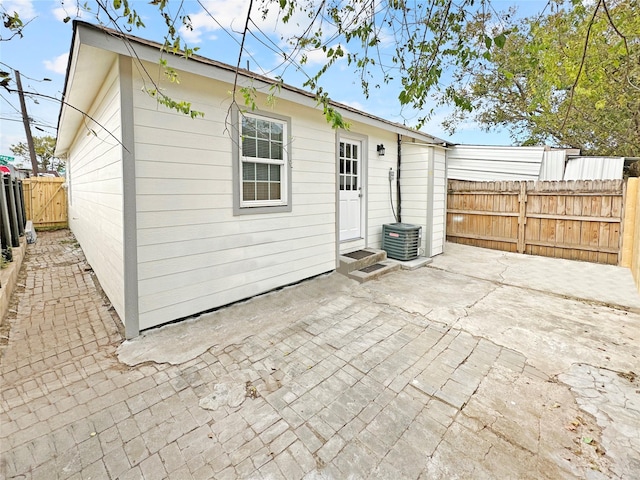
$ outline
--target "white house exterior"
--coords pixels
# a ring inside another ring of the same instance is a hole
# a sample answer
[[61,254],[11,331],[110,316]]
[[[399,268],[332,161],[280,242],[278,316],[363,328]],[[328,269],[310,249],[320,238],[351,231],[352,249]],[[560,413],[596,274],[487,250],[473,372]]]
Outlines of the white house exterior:
[[[441,140],[338,104],[334,106],[350,124],[349,131],[331,129],[310,93],[284,86],[271,106],[266,97],[271,80],[243,71],[239,83],[256,87],[258,109],[247,113],[232,106],[230,93],[235,68],[206,59],[168,57],[169,64],[180,73],[180,85],[165,82],[158,68],[159,45],[83,23],[76,22],[65,88],[65,103],[60,112],[57,154],[67,158],[70,226],[125,327],[127,337],[134,337],[142,330],[206,311],[335,269],[340,254],[366,247],[380,248],[382,224],[394,223],[389,188],[396,207],[396,182],[389,183],[389,170],[397,172],[399,154],[401,166],[402,221],[423,226],[423,247],[426,257],[442,253],[444,241],[446,188],[445,149]],[[195,119],[163,107],[142,90],[156,82],[174,99],[185,99],[206,116]],[[387,154],[379,157],[376,146],[383,143]]]

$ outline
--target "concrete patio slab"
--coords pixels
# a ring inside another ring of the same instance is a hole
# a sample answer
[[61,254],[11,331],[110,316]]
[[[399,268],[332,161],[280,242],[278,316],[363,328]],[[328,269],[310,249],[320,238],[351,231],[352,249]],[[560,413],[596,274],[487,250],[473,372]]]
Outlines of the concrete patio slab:
[[586,262],[510,253],[452,243],[446,243],[446,254],[436,257],[432,266],[451,272],[499,282],[506,285],[518,286],[533,290],[549,293],[631,309],[640,313],[640,296],[634,284],[631,272],[628,268]]
[[25,264],[27,288],[18,294],[18,313],[12,321],[9,342],[3,349],[0,449],[3,478],[307,478],[311,479],[372,478],[636,478],[640,467],[640,358],[640,315],[636,310],[637,297],[617,294],[630,288],[630,278],[605,266],[579,264],[447,245],[447,253],[415,271],[397,271],[363,285],[337,274],[327,275],[187,321],[149,331],[134,341],[123,342],[116,317],[97,289],[80,251],[67,231],[41,234],[38,243],[30,246]]

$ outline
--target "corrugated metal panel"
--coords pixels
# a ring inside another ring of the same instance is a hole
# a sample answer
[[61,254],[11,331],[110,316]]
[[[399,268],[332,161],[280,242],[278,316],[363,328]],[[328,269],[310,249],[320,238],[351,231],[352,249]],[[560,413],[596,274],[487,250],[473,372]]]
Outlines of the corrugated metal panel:
[[459,145],[451,148],[447,153],[447,178],[452,179],[472,181],[525,180],[537,180],[540,172],[545,147],[517,147],[495,146],[471,146]]
[[544,181],[562,181],[564,177],[565,164],[567,155],[567,150],[549,150],[544,152],[540,173],[539,180]]
[[573,157],[568,160],[565,171],[564,180],[615,180],[623,178],[623,173],[624,157]]

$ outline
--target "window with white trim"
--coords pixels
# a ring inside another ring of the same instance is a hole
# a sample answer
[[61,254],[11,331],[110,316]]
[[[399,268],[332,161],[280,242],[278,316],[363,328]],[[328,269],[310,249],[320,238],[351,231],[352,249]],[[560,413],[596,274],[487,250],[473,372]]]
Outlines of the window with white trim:
[[240,207],[282,206],[287,204],[287,179],[288,171],[286,163],[285,140],[287,136],[287,122],[273,118],[244,113],[240,117]]

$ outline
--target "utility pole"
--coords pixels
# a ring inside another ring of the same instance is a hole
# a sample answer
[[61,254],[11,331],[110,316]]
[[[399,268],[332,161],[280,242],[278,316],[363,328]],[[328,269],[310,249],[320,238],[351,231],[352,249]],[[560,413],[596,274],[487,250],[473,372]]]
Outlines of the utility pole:
[[33,140],[30,127],[29,118],[27,112],[21,80],[19,71],[15,70],[16,81],[22,113],[24,127],[32,165],[33,176],[38,176],[38,167]]

